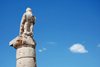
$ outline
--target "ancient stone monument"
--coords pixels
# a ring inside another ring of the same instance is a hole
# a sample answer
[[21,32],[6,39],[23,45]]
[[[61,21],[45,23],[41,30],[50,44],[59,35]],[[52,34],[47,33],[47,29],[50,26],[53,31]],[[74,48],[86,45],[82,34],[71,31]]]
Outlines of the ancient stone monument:
[[9,43],[9,45],[15,47],[13,48],[17,49],[16,56],[17,64],[16,62],[16,67],[37,67],[36,62],[36,55],[35,51],[36,41],[32,38],[33,36],[33,27],[35,23],[36,18],[34,16],[32,13],[32,10],[29,8],[27,8],[26,10],[26,14],[25,12],[24,14],[21,21],[20,30],[20,35],[18,36]]

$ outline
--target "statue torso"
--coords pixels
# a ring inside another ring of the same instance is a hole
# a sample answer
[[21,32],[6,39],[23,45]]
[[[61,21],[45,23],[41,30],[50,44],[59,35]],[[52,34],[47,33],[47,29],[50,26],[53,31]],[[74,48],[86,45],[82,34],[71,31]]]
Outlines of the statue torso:
[[31,12],[27,12],[25,15],[26,19],[26,22],[32,23],[34,21],[34,17]]

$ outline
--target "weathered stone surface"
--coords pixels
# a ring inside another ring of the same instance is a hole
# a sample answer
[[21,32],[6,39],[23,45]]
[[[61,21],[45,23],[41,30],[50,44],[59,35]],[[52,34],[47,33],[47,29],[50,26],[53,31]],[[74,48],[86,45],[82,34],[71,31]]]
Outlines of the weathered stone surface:
[[32,15],[32,10],[29,8],[26,9],[26,13],[24,13],[24,14],[21,21],[20,32],[20,36],[18,36],[14,39],[11,41],[10,41],[9,45],[15,47],[13,48],[17,49],[16,55],[17,65],[16,63],[17,67],[37,67],[36,62],[36,55],[35,51],[36,41],[32,38],[33,36],[33,27],[35,23],[36,19],[36,17],[34,17],[33,13]]
[[17,62],[17,67],[36,67],[36,62],[34,58],[20,58],[22,59],[18,59]]
[[17,49],[18,46],[25,45],[33,45],[35,48],[36,44],[36,41],[34,40],[29,36],[19,36],[17,37],[10,42],[10,46],[12,46]]
[[29,8],[26,9],[26,13],[24,13],[24,14],[21,21],[20,31],[20,35],[23,35],[21,36],[25,35],[33,37],[33,27],[35,23],[36,19],[36,17],[34,17],[33,13],[32,15],[32,10]]
[[32,57],[36,58],[35,49],[31,47],[27,47],[23,46],[22,47],[17,49],[16,55],[16,59],[25,58],[34,58]]

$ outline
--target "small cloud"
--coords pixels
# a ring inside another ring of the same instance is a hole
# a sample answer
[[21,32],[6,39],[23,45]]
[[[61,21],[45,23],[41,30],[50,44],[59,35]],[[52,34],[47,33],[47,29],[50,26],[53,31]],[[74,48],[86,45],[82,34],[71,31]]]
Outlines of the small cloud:
[[55,42],[47,42],[47,44],[55,44]]
[[74,45],[69,48],[70,50],[71,51],[75,53],[87,53],[89,51],[85,50],[85,49],[83,45],[78,43],[79,44],[72,44]]
[[47,50],[47,49],[42,47],[42,49],[39,49],[39,52],[41,52],[45,50]]
[[43,48],[43,50],[46,50],[46,48]]
[[100,44],[97,46],[100,47]]
[[39,52],[42,52],[41,48],[40,50],[39,48]]

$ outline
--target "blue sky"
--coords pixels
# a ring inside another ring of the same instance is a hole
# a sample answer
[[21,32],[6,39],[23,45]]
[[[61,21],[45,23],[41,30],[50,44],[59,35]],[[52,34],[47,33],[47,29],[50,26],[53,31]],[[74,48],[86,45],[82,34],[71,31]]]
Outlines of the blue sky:
[[9,42],[13,39],[19,35],[20,23],[22,17],[25,12],[27,7],[30,7],[32,10],[33,14],[36,18],[36,22],[34,26],[34,31],[33,29],[34,34],[33,39],[37,40],[36,53],[37,67],[100,67],[100,1],[98,0],[28,0],[30,1],[24,0],[17,1],[11,0],[3,0],[1,1],[0,2],[0,30],[1,28],[0,37],[1,38],[0,41],[1,45],[0,50],[0,67],[16,67],[16,49],[13,49],[15,48],[9,46]]

